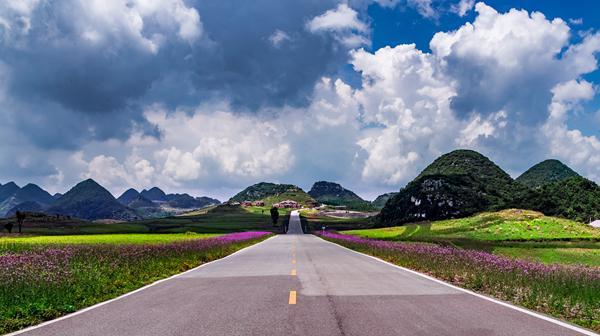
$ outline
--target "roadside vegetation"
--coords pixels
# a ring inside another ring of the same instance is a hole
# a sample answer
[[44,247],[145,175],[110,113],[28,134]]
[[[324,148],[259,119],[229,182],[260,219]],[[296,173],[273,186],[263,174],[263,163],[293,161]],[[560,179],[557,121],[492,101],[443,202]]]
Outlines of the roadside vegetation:
[[[187,270],[209,261],[216,260],[267,238],[271,232],[240,232],[214,237],[203,236],[199,239],[189,239],[187,235],[127,235],[128,244],[124,244],[121,235],[12,238],[2,238],[3,244],[0,251],[0,333],[6,333],[39,323],[115,297],[155,281]],[[13,240],[9,243],[3,243],[7,240]]]
[[600,332],[600,268],[579,266],[550,265],[494,255],[487,252],[428,243],[385,241],[329,232],[325,232],[321,237],[352,249],[378,257],[395,264],[421,272],[464,288],[476,291],[569,321]]

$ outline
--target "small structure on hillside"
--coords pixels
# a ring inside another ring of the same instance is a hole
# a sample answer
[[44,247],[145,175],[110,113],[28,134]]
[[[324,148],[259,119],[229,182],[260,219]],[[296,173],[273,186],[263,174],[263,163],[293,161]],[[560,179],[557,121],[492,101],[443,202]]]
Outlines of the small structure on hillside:
[[261,200],[257,201],[255,201],[254,204],[254,206],[265,206],[265,202]]
[[277,208],[300,208],[300,206],[298,202],[291,200],[285,200],[278,203],[275,203],[273,206]]
[[590,224],[591,226],[596,228],[600,228],[600,219],[598,220],[592,221]]
[[253,205],[251,201],[244,201],[240,204],[244,207],[248,207]]

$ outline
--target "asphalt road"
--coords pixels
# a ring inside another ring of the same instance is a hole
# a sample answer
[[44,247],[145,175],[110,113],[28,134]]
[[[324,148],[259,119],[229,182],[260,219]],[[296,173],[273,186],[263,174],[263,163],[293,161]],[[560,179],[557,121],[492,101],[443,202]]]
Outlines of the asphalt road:
[[296,213],[291,219],[288,234],[274,237],[231,256],[106,304],[23,333],[23,335],[125,335],[129,336],[172,335],[439,335],[545,335],[582,335],[577,331],[470,294],[340,247],[311,235],[302,235],[298,218]]

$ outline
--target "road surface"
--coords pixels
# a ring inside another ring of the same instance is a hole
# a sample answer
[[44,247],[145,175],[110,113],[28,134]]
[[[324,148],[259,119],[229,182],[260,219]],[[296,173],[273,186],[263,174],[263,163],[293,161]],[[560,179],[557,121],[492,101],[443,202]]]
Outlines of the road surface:
[[22,333],[29,336],[114,335],[140,336],[161,335],[354,335],[523,335],[582,335],[577,331],[470,294],[351,251],[311,235],[302,235],[297,212],[291,218],[288,234],[274,237],[231,256],[98,307]]

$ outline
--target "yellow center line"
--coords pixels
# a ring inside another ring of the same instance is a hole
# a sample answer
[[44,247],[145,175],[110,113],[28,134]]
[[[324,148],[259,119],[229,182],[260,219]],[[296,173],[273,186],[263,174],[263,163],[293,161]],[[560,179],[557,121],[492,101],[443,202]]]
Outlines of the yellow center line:
[[296,269],[292,269],[291,272],[291,276],[296,276],[297,274]]
[[295,305],[296,303],[296,291],[290,291],[289,296],[289,304],[291,305]]
[[292,259],[292,264],[296,264],[296,260],[294,259]]

